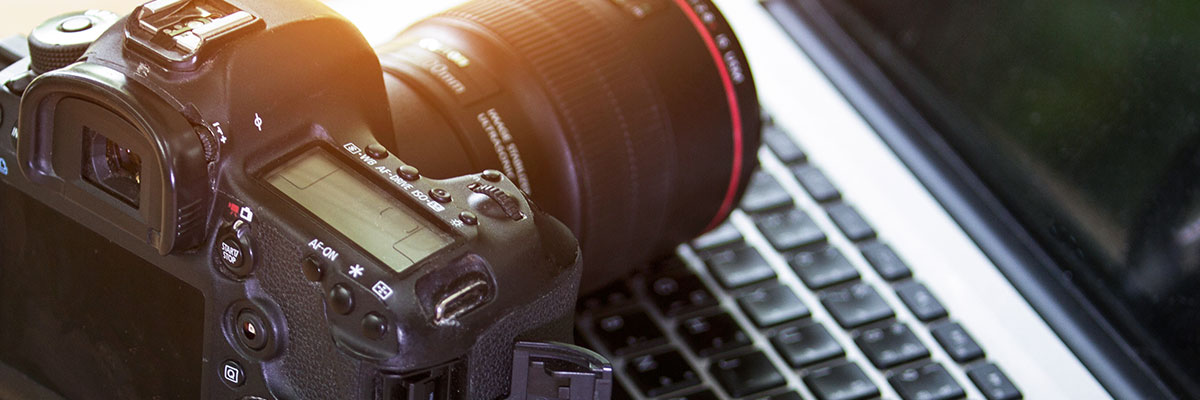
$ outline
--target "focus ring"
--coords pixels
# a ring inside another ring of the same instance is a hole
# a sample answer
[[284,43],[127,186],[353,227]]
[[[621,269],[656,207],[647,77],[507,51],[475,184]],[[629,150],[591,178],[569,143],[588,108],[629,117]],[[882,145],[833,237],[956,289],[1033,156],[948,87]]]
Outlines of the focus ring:
[[[602,15],[604,11],[592,8],[609,4],[576,0],[481,0],[445,13],[443,17],[466,20],[485,28],[525,58],[559,112],[573,153],[577,155],[576,167],[583,182],[580,186],[585,232],[577,232],[587,253],[612,258],[627,258],[628,263],[604,264],[622,266],[645,260],[646,254],[634,254],[634,249],[658,238],[664,221],[671,186],[667,178],[673,173],[673,138],[659,107],[657,92],[647,75],[636,67],[636,62],[611,24],[617,22]],[[600,218],[626,220],[621,223],[594,223]],[[615,201],[611,199],[637,199],[633,201]]]

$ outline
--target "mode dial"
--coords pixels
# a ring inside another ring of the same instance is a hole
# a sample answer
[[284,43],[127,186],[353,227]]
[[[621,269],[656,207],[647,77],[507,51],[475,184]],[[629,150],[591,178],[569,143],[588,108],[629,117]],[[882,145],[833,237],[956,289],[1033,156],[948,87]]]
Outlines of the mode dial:
[[69,13],[52,18],[33,30],[28,39],[33,74],[39,75],[68,66],[79,60],[93,43],[119,19],[117,15],[107,11],[92,10],[88,11]]

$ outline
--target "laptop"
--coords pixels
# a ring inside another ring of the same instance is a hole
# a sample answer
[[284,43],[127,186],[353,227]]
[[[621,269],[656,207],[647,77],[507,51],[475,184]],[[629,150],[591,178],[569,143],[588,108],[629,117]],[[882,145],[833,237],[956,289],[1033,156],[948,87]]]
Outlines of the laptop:
[[1116,2],[991,2],[840,0],[717,0],[747,49],[768,119],[761,166],[741,207],[726,225],[679,248],[678,255],[579,301],[578,338],[613,360],[618,382],[615,398],[652,399],[1147,399],[1200,398],[1200,277],[1195,248],[1200,237],[1195,192],[1198,87],[1195,6],[1180,4],[1135,5]]

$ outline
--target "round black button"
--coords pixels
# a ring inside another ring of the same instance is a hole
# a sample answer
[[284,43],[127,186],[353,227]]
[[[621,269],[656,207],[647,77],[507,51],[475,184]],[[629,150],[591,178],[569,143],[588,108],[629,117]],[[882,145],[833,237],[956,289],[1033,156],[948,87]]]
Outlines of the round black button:
[[266,347],[270,333],[267,325],[261,316],[248,309],[240,312],[235,321],[235,334],[239,343],[251,350],[257,351],[262,350]]
[[323,278],[324,268],[316,258],[310,256],[304,259],[302,262],[301,268],[304,275],[308,280],[315,282],[319,281]]
[[485,170],[482,174],[482,178],[488,181],[493,182],[499,182],[502,178],[502,173],[497,170]]
[[337,284],[332,288],[328,294],[328,306],[335,312],[344,315],[348,314],[353,311],[354,305],[354,301],[353,294],[349,288],[343,284]]
[[375,159],[382,159],[388,157],[389,154],[386,148],[379,144],[373,144],[368,146],[365,150],[366,154],[371,157]]
[[232,387],[241,387],[245,382],[245,376],[244,371],[238,363],[232,360],[227,360],[222,365],[221,376],[223,381],[228,385]]
[[439,188],[435,188],[430,191],[430,196],[436,201],[442,203],[448,203],[452,200],[451,196],[449,192],[443,189]]
[[239,242],[233,237],[228,237],[219,244],[219,256],[222,263],[225,267],[235,272],[240,271],[245,263],[244,250]]
[[473,226],[479,224],[478,216],[470,211],[465,211],[459,214],[459,219],[466,224]]
[[376,340],[382,339],[387,332],[387,320],[382,316],[376,313],[372,312],[369,313],[363,318],[362,323],[363,335],[369,339]]
[[407,181],[414,181],[420,179],[420,173],[418,169],[412,166],[407,166],[407,165],[397,169],[397,174]]

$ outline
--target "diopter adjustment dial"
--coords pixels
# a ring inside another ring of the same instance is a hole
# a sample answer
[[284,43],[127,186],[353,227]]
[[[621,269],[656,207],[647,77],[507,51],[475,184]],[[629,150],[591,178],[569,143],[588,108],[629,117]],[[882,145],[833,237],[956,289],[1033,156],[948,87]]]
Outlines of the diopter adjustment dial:
[[481,194],[492,200],[490,201],[499,207],[503,214],[515,221],[523,219],[526,216],[522,213],[520,204],[517,200],[501,189],[493,185],[478,183],[473,183],[467,186],[467,189],[475,193]]

